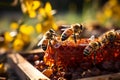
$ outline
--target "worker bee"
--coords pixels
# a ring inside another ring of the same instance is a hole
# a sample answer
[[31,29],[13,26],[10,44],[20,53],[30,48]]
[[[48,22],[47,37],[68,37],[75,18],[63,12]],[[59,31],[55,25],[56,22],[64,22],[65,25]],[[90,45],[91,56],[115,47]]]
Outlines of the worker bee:
[[51,43],[52,40],[55,40],[56,42],[56,38],[55,37],[57,36],[54,30],[52,29],[51,29],[47,31],[43,37],[41,41],[40,39],[40,43],[39,41],[38,46],[42,46],[41,47],[45,52],[46,50],[48,46],[48,45],[52,46]]
[[93,41],[88,44],[85,48],[83,52],[84,55],[87,56],[91,54],[92,53],[94,53],[94,58],[95,60],[96,52],[96,51],[109,43],[112,45],[114,45],[112,43],[116,42],[118,40],[119,42],[120,38],[120,30],[115,30],[117,31],[113,30],[109,30],[111,31],[106,32],[102,35],[100,37],[99,36],[97,41]]
[[120,30],[116,30],[116,37],[117,43],[118,41],[120,45]]
[[96,51],[100,48],[106,45],[106,44],[114,42],[114,41],[118,39],[116,38],[120,36],[119,32],[114,30],[111,30],[105,33],[99,37],[98,36],[98,41],[94,41],[90,42],[88,46],[86,46],[83,52],[84,55],[88,55],[95,51]]
[[99,40],[105,45],[109,43],[110,43],[114,42],[117,38],[118,34],[118,32],[113,29],[114,30],[111,30],[105,33],[99,37]]
[[90,53],[94,53],[94,62],[95,64],[96,54],[97,50],[100,49],[103,44],[99,41],[95,41],[91,42],[87,45],[89,46],[86,46],[83,52],[84,56],[87,56],[92,54]]
[[81,36],[80,35],[84,28],[83,27],[81,24],[75,23],[77,24],[70,25],[70,27],[69,27],[63,32],[61,36],[61,40],[64,41],[70,37],[72,34],[73,36],[75,44],[77,41],[77,36]]

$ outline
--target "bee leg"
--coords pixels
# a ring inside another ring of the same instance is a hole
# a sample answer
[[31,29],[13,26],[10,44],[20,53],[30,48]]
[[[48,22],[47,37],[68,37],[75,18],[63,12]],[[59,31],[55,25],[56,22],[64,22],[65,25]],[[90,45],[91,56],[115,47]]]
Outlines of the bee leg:
[[49,40],[49,46],[52,47],[51,40]]
[[73,35],[74,41],[76,44],[77,42],[77,40],[75,32]]
[[54,61],[55,59],[54,64],[57,65],[58,58],[57,55],[57,51],[55,51]]
[[103,58],[104,54],[103,56],[103,50],[100,50],[100,52]]
[[49,53],[51,51],[52,43],[51,45],[51,40],[49,40],[48,43],[48,47]]
[[94,59],[93,64],[95,67],[96,63],[96,50],[94,53]]
[[80,36],[81,36],[81,32],[79,32],[79,37],[78,35],[79,39],[81,39]]

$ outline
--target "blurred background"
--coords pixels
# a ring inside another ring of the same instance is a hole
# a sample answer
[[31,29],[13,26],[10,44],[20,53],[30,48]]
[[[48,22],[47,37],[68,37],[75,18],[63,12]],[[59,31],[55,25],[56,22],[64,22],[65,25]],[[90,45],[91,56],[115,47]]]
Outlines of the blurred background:
[[55,1],[51,0],[1,0],[0,3],[0,32],[2,36],[4,39],[1,38],[1,42],[5,42],[4,43],[2,46],[5,44],[7,44],[7,48],[11,48],[16,50],[17,51],[25,50],[23,49],[30,44],[33,39],[37,39],[34,41],[37,42],[36,40],[40,40],[42,35],[48,30],[51,28],[59,32],[60,28],[61,30],[61,25],[67,24],[68,25],[76,23],[78,23],[82,24],[86,27],[87,31],[83,32],[83,37],[89,37],[93,35],[99,36],[100,35],[104,32],[111,29],[119,29],[120,23],[120,0],[53,0]]
[[[56,1],[50,0],[37,0],[40,1],[43,5],[44,6],[46,2],[50,2],[51,5],[53,10],[56,10],[55,19],[60,20],[62,20],[66,22],[72,24],[70,23],[79,22],[77,23],[82,22],[88,22],[88,20],[91,21],[93,20],[98,21],[102,24],[105,24],[109,22],[111,23],[112,22],[119,25],[120,12],[119,10],[120,6],[120,1],[118,0],[54,0]],[[23,14],[21,10],[21,5],[20,0],[1,0],[0,3],[0,11],[1,9],[0,16],[1,18],[0,19],[1,25],[4,26],[2,25],[4,22],[2,23],[1,21],[3,21],[6,20],[6,17],[9,21],[16,20],[22,16]]]
[[[120,1],[118,0],[56,0],[58,1],[54,0],[56,1],[50,0],[40,0],[44,5],[46,2],[50,2],[51,6],[52,4],[52,9],[53,9],[57,11],[56,15],[60,16],[58,15],[61,14],[66,18],[67,16],[66,17],[63,15],[66,15],[66,12],[68,14],[72,12],[76,14],[73,14],[74,18],[77,13],[78,15],[76,16],[80,18],[76,20],[78,20],[78,21],[82,19],[83,16],[84,18],[84,14],[87,18],[88,14],[90,18],[91,16],[94,21],[93,17],[97,17],[97,16],[102,15],[101,18],[104,14],[104,17],[106,17],[106,15],[110,17],[111,18],[112,16],[113,20],[115,18],[119,18],[119,9],[118,11],[120,4],[119,6]],[[13,16],[12,16],[14,20],[14,16],[16,18],[15,16],[19,17],[23,15],[22,14],[20,0],[1,0],[0,3],[0,7],[1,13],[0,13],[1,18],[6,16],[6,17],[11,15],[15,15]],[[62,15],[61,18],[62,20]],[[87,19],[89,19],[88,17]],[[68,20],[70,20],[69,18]],[[72,15],[71,16],[72,18]],[[114,16],[115,15],[117,16]],[[72,20],[71,21],[72,23]]]

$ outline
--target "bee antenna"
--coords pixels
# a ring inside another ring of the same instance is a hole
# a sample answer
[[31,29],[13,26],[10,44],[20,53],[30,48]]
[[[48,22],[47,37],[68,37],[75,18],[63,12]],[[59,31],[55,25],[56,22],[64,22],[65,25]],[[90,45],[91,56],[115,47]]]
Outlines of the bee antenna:
[[51,29],[48,31],[53,33],[56,32],[52,29]]

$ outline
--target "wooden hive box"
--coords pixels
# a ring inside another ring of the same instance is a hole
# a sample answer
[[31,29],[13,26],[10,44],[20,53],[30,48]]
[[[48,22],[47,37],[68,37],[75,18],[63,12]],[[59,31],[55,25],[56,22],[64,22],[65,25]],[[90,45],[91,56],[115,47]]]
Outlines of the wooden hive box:
[[49,78],[44,75],[39,71],[35,68],[33,67],[35,66],[33,66],[20,55],[21,54],[16,53],[12,53],[8,55],[8,64],[14,69],[16,73],[20,78],[20,80],[51,80]]
[[[19,54],[17,53],[12,53],[8,55],[8,62],[16,72],[17,74],[20,78],[20,80],[51,80],[43,74],[41,74],[43,73],[39,71],[25,59]],[[120,80],[120,73],[116,73],[112,74],[104,75],[100,76],[92,77],[77,79],[78,80]]]

